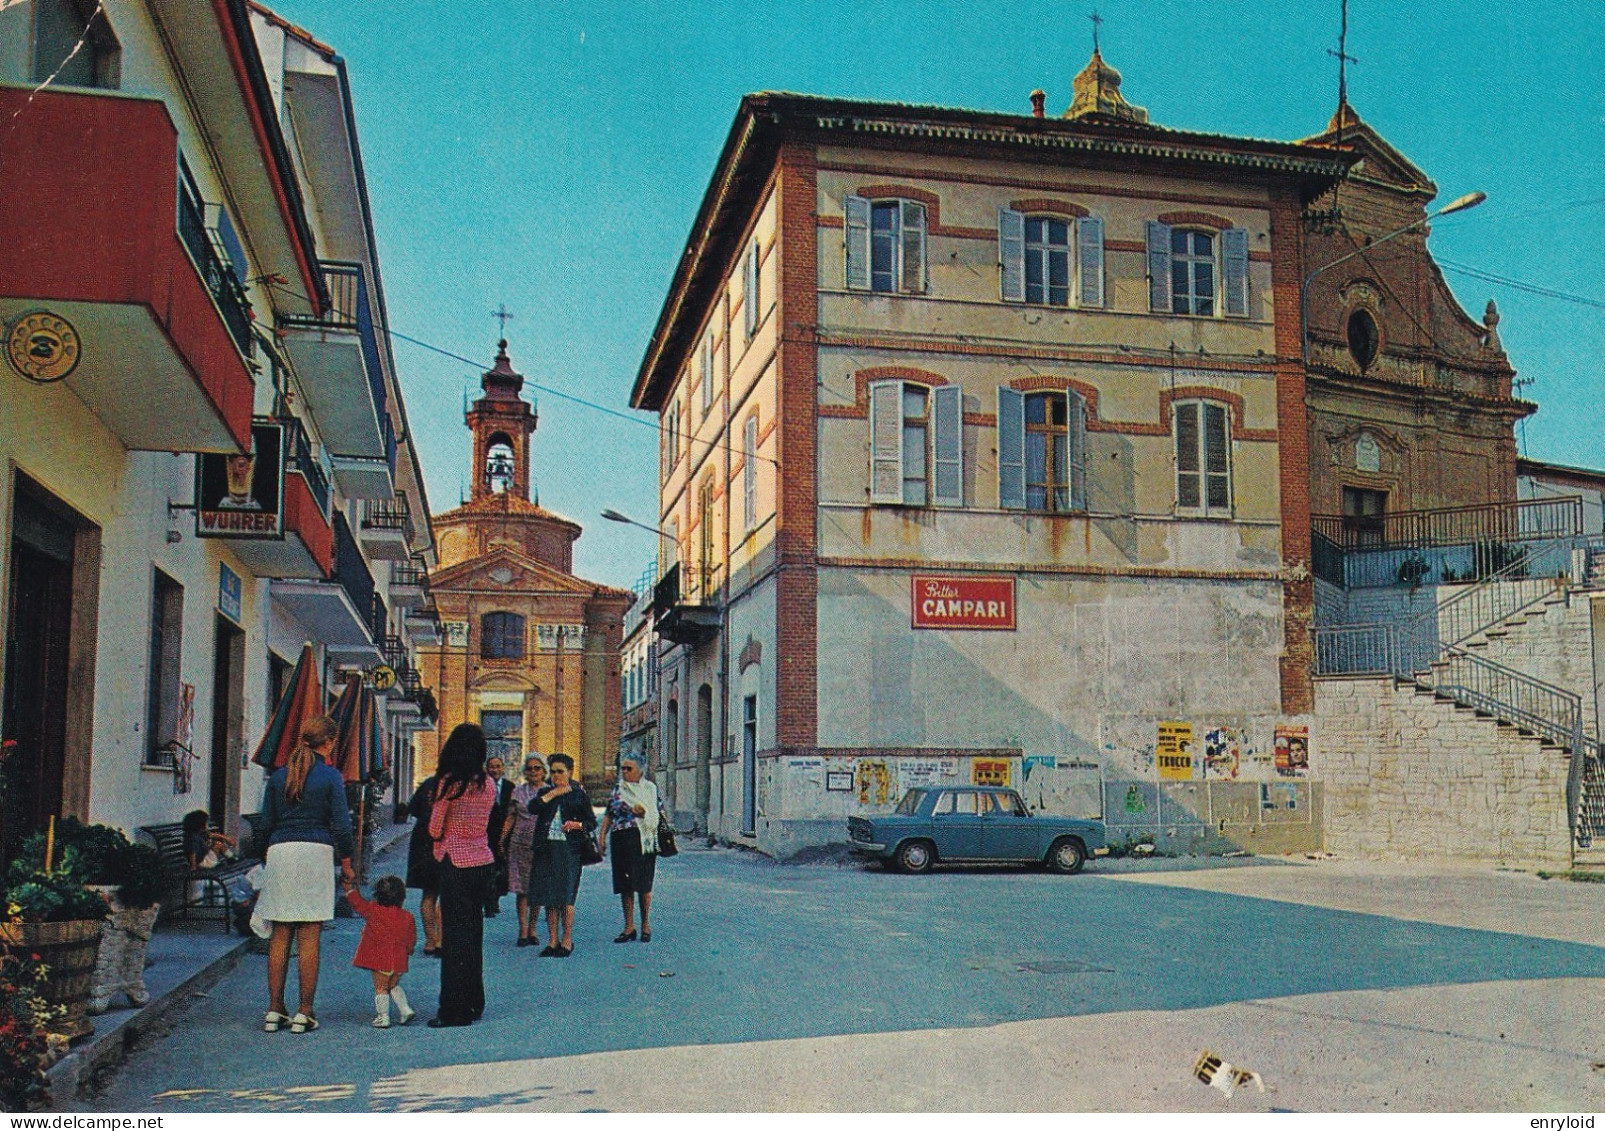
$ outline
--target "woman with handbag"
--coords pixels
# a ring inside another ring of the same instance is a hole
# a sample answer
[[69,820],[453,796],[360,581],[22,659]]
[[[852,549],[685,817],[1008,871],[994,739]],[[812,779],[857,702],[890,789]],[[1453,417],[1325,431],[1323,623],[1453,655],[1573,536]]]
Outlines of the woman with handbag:
[[407,887],[420,891],[419,915],[422,923],[424,936],[423,954],[427,957],[439,957],[441,930],[439,910],[439,866],[434,857],[432,840],[429,834],[431,800],[436,787],[436,777],[431,775],[418,786],[408,804],[408,813],[415,823],[409,840],[405,882]]
[[598,834],[597,848],[604,852],[611,850],[613,890],[621,899],[625,927],[613,942],[625,943],[636,939],[635,904],[639,900],[640,914],[639,940],[645,944],[651,941],[650,913],[660,830],[667,826],[655,784],[644,776],[644,762],[639,754],[623,755],[620,767],[620,778],[607,803]]
[[528,902],[547,907],[548,945],[539,952],[542,957],[568,957],[572,952],[572,933],[574,909],[581,869],[590,848],[596,820],[589,798],[578,784],[572,782],[573,760],[561,753],[548,757],[549,786],[528,804],[536,820]]
[[440,867],[441,971],[438,1015],[428,1023],[431,1028],[466,1026],[479,1019],[484,1010],[483,961],[484,908],[495,867],[487,830],[498,790],[486,773],[486,742],[481,728],[466,722],[455,727],[440,750],[436,792],[432,803],[429,830],[434,842],[433,854]]

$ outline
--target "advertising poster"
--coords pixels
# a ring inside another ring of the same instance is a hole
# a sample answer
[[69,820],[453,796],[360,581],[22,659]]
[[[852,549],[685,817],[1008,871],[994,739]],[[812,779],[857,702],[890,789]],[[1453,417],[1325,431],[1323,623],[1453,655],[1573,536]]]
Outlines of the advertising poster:
[[1308,726],[1276,726],[1275,731],[1275,741],[1274,765],[1278,775],[1284,777],[1301,777],[1308,773]]
[[973,759],[971,770],[971,784],[990,786],[1010,786],[1010,763],[1004,760]]
[[957,775],[956,759],[901,759],[897,766],[902,790],[919,787],[926,787],[953,781]]
[[1193,776],[1193,729],[1191,724],[1186,722],[1160,722],[1157,726],[1156,759],[1160,780],[1191,780]]
[[1241,735],[1234,727],[1217,727],[1207,732],[1204,741],[1204,775],[1205,779],[1234,780],[1238,779],[1241,748]]
[[271,539],[283,537],[282,503],[284,482],[282,425],[257,421],[251,425],[252,447],[249,453],[199,455],[197,462],[196,505],[196,536]]
[[885,761],[864,761],[857,762],[856,769],[857,798],[860,805],[880,807],[895,803],[897,799],[892,796],[893,788],[892,775]]

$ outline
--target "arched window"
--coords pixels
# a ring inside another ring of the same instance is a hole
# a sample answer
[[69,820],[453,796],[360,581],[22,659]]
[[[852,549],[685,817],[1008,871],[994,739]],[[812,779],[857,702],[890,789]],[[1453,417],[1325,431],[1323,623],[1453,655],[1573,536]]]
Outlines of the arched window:
[[524,653],[524,617],[508,612],[493,612],[483,615],[481,622],[480,654],[484,659],[522,660]]
[[488,485],[494,493],[504,493],[511,488],[515,475],[514,452],[509,438],[505,434],[497,433],[491,437],[487,453],[484,474]]

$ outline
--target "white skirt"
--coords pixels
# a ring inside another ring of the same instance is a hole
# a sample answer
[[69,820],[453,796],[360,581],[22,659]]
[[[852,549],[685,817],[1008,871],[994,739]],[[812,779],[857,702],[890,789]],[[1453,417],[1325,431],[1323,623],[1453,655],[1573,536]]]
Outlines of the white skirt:
[[265,857],[266,873],[254,916],[274,922],[316,922],[332,920],[334,916],[334,851],[331,845],[312,842],[289,841],[269,846]]

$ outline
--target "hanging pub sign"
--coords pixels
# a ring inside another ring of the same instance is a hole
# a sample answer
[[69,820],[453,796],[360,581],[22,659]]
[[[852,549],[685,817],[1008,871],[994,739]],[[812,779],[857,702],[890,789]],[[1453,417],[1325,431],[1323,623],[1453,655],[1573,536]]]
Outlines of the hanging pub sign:
[[1015,586],[1013,577],[965,577],[914,575],[911,579],[911,602],[912,628],[919,629],[1015,630]]
[[197,462],[196,505],[197,536],[254,539],[275,539],[283,537],[282,505],[284,481],[283,450],[283,427],[275,422],[252,421],[252,447],[249,453],[201,454]]

